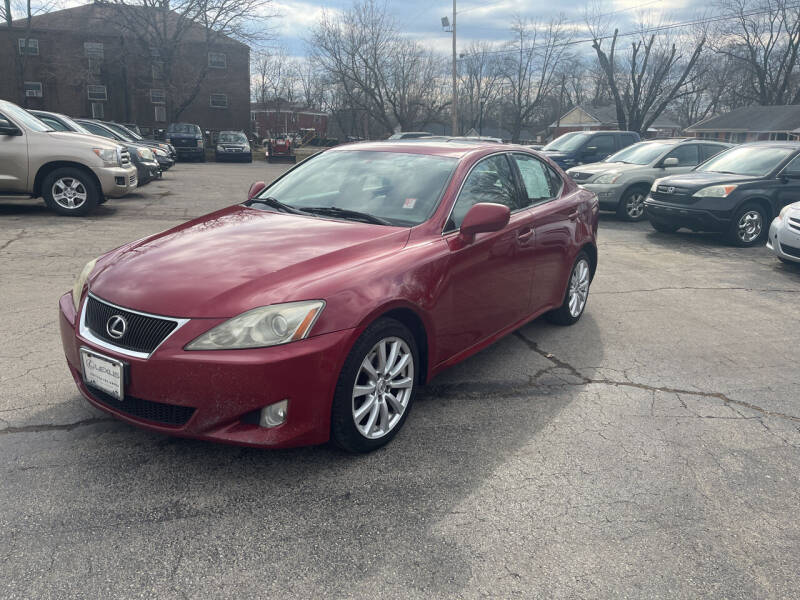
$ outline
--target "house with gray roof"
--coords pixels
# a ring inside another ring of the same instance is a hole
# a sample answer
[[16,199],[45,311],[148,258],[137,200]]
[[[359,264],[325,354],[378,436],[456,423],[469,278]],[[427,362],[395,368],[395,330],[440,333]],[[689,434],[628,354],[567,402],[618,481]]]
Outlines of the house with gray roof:
[[686,132],[692,134],[696,137],[737,143],[753,141],[770,140],[800,140],[800,105],[769,105],[767,106],[751,106],[739,108],[727,113],[711,117],[694,124],[687,128]]
[[[618,130],[619,126],[615,105],[599,106],[579,105],[572,108],[549,126],[550,131],[553,138],[572,131]],[[682,129],[680,125],[666,115],[662,114],[657,117],[644,136],[648,138],[665,137],[674,137],[679,135]]]

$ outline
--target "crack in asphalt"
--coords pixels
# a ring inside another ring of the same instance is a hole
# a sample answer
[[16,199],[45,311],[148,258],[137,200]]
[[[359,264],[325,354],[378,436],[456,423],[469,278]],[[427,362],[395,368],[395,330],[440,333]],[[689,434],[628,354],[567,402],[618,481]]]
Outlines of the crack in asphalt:
[[676,287],[664,286],[666,287],[612,291],[597,291],[593,294],[610,295],[634,293],[644,293],[662,291],[687,291],[691,290],[698,291],[736,291],[759,292],[784,293],[795,293],[800,292],[800,288],[790,289],[754,288],[742,287],[712,287],[692,286]]
[[27,232],[26,229],[22,229],[17,235],[13,237],[9,240],[0,245],[0,251],[5,250],[8,246],[17,241],[23,238]]
[[[726,405],[733,405],[740,406],[767,416],[783,418],[795,422],[800,422],[800,417],[766,409],[757,405],[741,400],[734,399],[720,392],[707,392],[662,386],[653,386],[635,382],[617,381],[605,378],[601,379],[587,377],[572,365],[558,358],[554,355],[539,348],[538,344],[519,330],[513,334],[527,345],[529,349],[553,363],[554,366],[549,369],[543,369],[538,373],[543,374],[557,367],[565,370],[581,381],[580,385],[595,384],[608,385],[616,387],[628,387],[647,391],[687,395],[697,397],[719,399]],[[574,385],[566,382],[565,385]]]
[[13,427],[8,427],[0,430],[0,435],[20,433],[32,433],[48,431],[70,431],[79,427],[87,426],[101,423],[118,421],[116,419],[100,417],[95,417],[75,422],[63,424],[45,424]]

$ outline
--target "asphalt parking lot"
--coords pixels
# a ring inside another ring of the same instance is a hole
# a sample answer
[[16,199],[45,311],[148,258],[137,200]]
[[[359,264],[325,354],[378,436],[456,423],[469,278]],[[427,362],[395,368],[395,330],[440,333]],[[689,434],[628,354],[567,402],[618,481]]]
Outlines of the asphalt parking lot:
[[706,234],[655,234],[647,224],[629,224],[601,216],[600,264],[583,320],[569,329],[536,321],[437,378],[422,392],[403,430],[389,446],[368,456],[350,456],[327,447],[266,451],[162,437],[111,419],[81,399],[64,364],[57,324],[57,301],[86,262],[106,250],[244,199],[251,181],[275,177],[285,166],[257,164],[182,164],[132,196],[110,201],[87,219],[58,217],[33,201],[0,201],[0,284],[6,312],[0,326],[0,598],[244,598],[531,598],[535,597],[794,598],[800,585],[800,370],[798,363],[800,268],[781,264],[765,248],[735,249]]

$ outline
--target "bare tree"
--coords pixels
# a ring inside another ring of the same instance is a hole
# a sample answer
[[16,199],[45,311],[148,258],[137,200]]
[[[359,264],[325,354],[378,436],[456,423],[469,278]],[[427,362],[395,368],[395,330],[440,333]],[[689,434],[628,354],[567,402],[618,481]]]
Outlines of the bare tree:
[[361,0],[340,14],[325,13],[313,31],[309,43],[311,55],[318,66],[346,100],[348,108],[363,111],[366,124],[375,123],[381,134],[390,133],[396,125],[405,130],[413,129],[438,116],[447,104],[440,92],[443,71],[441,58],[414,41],[399,34],[396,21],[389,15],[384,5],[379,5],[373,0]]
[[743,78],[736,80],[736,88],[747,101],[765,105],[800,103],[800,77],[797,72],[798,56],[800,49],[800,6],[795,0],[720,0],[718,4],[721,14],[727,18],[719,22],[713,44],[714,50],[720,55],[728,58],[741,66]]
[[[668,32],[653,32],[643,24],[622,55],[618,52],[619,30],[615,29],[613,35],[607,37],[587,18],[587,24],[593,39],[592,44],[616,108],[619,129],[637,131],[643,134],[671,103],[689,93],[700,74],[697,64],[706,43],[705,30],[697,33],[690,44],[688,38],[681,40],[681,51]],[[686,49],[690,52],[687,57],[683,54]]]
[[541,110],[543,103],[557,84],[556,73],[566,52],[569,35],[562,17],[543,25],[537,24],[522,18],[517,18],[512,26],[514,38],[508,45],[509,52],[504,55],[502,70],[507,91],[504,97],[505,109],[509,116],[513,142],[519,141],[522,128],[532,122]]
[[458,112],[461,130],[466,131],[472,128],[482,134],[483,123],[486,115],[493,110],[501,92],[501,85],[503,76],[500,67],[501,59],[491,45],[485,42],[473,42],[467,49],[460,63],[459,91],[458,96],[460,105]]

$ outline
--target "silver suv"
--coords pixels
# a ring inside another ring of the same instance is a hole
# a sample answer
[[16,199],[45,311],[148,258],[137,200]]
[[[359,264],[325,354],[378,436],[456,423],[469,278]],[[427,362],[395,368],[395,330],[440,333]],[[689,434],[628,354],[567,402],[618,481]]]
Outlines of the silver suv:
[[137,188],[137,175],[127,150],[115,142],[97,136],[56,131],[40,120],[13,103],[0,100],[0,195],[43,197],[49,208],[62,215],[85,215],[109,197],[119,197]]
[[597,195],[601,209],[616,211],[618,216],[627,221],[639,221],[645,219],[644,202],[655,179],[690,171],[709,158],[731,147],[731,144],[688,138],[675,139],[662,139],[640,142],[623,149],[601,162],[577,166],[566,170],[574,181]]

